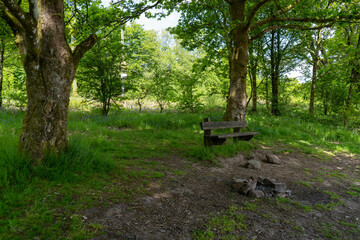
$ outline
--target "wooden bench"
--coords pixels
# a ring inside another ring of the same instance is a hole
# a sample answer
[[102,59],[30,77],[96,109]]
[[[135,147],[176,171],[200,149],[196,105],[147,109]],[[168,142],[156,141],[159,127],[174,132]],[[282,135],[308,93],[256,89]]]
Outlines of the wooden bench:
[[[227,138],[233,138],[234,142],[236,142],[240,140],[247,141],[252,140],[253,136],[259,134],[259,132],[240,132],[241,127],[246,129],[247,125],[245,121],[223,121],[211,122],[210,118],[205,118],[203,122],[200,123],[202,131],[203,129],[204,131],[204,142],[205,146],[217,145],[221,145],[225,142]],[[214,134],[213,135],[212,130],[216,130],[219,129],[233,129],[233,133],[219,134]]]

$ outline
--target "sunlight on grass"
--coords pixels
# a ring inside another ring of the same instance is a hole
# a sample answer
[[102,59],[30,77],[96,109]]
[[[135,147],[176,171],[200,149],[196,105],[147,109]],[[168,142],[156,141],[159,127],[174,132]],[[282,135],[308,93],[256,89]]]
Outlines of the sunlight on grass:
[[[85,226],[76,211],[102,205],[108,205],[130,200],[137,196],[145,193],[149,179],[163,179],[166,168],[155,159],[165,160],[174,156],[194,161],[208,161],[216,164],[219,157],[232,157],[240,153],[244,154],[257,148],[268,149],[278,148],[280,153],[291,153],[295,151],[316,155],[323,160],[338,154],[352,155],[360,153],[358,134],[345,129],[289,117],[278,118],[253,114],[248,117],[249,130],[261,132],[249,142],[233,143],[230,139],[222,146],[205,147],[203,143],[203,133],[200,129],[199,123],[206,117],[210,117],[213,121],[220,121],[223,115],[219,112],[198,114],[176,113],[139,113],[131,111],[116,112],[106,117],[85,111],[70,112],[69,121],[69,137],[70,145],[66,152],[59,156],[48,156],[43,165],[36,167],[32,166],[27,158],[17,152],[17,143],[20,135],[23,113],[18,111],[0,111],[0,227],[0,239],[31,239],[41,235],[45,239],[56,239],[60,236],[72,239],[90,238],[101,232],[101,226]],[[234,230],[240,232],[246,229],[243,216],[235,209],[230,210],[225,215],[215,216],[209,223],[208,227],[197,233],[196,239],[214,239],[214,227],[224,236]],[[348,179],[341,172],[323,172],[319,176],[341,180]],[[351,196],[359,196],[359,186],[355,184],[346,191]],[[177,176],[186,175],[185,170],[172,171]],[[313,182],[323,181],[321,177],[313,180]],[[308,211],[307,206],[298,205]],[[48,222],[55,222],[50,227]],[[327,208],[333,206],[317,206]]]
[[308,142],[303,140],[299,140],[300,143],[310,146],[314,145]]

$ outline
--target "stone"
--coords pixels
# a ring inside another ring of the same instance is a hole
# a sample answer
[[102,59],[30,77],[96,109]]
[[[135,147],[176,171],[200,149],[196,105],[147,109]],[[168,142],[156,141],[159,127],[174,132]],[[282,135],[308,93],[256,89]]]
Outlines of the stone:
[[286,189],[286,184],[282,183],[275,183],[274,187],[274,191],[277,193],[284,193]]
[[285,190],[284,192],[276,194],[278,197],[287,198],[285,197],[290,197],[292,192],[290,191],[292,190]]
[[267,187],[274,188],[276,183],[276,180],[274,179],[265,178],[263,181],[263,184]]
[[273,164],[281,164],[281,161],[278,156],[277,156],[273,154],[268,154],[270,153],[266,154],[266,162]]
[[240,193],[244,195],[248,195],[248,193],[250,190],[250,186],[247,184],[242,187],[241,188],[239,191]]
[[261,161],[265,161],[266,159],[266,155],[265,153],[260,151],[257,151],[253,154],[254,158],[255,159]]
[[248,196],[254,198],[261,198],[265,197],[265,195],[263,191],[259,190],[249,190],[248,192]]
[[236,192],[240,192],[240,190],[243,186],[248,184],[248,180],[244,179],[234,179],[232,185],[232,189]]
[[249,183],[248,184],[251,190],[255,190],[257,185],[257,180],[255,180],[252,176],[249,180]]
[[263,184],[263,182],[265,178],[261,176],[259,176],[257,180],[259,183],[259,184]]
[[255,160],[250,160],[249,162],[248,160],[247,167],[247,168],[251,169],[255,169],[256,170],[261,168],[261,163],[259,161]]
[[248,179],[234,179],[232,182],[232,186],[233,190],[249,197],[257,198],[270,197],[276,197],[274,196],[283,197],[287,197],[291,196],[291,190],[286,190],[286,184],[278,182],[274,179],[269,178],[265,178],[260,176],[256,180],[253,176]]

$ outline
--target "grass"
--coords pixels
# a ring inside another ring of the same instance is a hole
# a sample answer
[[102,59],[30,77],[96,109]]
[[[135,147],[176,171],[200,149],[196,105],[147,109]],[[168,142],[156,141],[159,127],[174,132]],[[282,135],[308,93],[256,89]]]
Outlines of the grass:
[[[277,118],[260,114],[248,114],[249,130],[261,132],[252,141],[233,144],[229,139],[225,146],[203,147],[203,136],[199,126],[204,117],[210,117],[212,121],[220,121],[223,115],[219,112],[198,114],[176,113],[141,113],[126,111],[113,113],[106,117],[97,115],[91,112],[71,112],[69,118],[69,139],[70,145],[66,152],[60,156],[48,156],[43,165],[35,167],[31,165],[29,160],[17,152],[17,143],[20,135],[23,112],[6,110],[0,110],[0,239],[86,239],[102,233],[102,226],[85,224],[85,218],[80,214],[83,210],[102,205],[106,206],[125,201],[131,201],[134,197],[146,193],[146,186],[150,180],[164,177],[164,173],[167,169],[156,160],[177,156],[194,161],[205,161],[216,162],[218,157],[231,157],[241,152],[247,152],[260,146],[269,146],[280,145],[279,152],[288,153],[299,150],[306,154],[314,154],[325,156],[326,152],[339,153],[360,153],[359,135],[343,128],[324,125],[311,120],[307,121],[292,116]],[[218,239],[216,234],[231,236],[231,231],[240,232],[247,228],[244,219],[237,209],[232,208],[226,214],[215,217],[209,222],[206,229],[197,233],[197,239]],[[354,186],[348,193],[358,197],[359,190]],[[341,173],[335,172],[330,176],[341,179],[345,177]],[[256,205],[249,203],[246,208],[256,211]],[[178,169],[174,174],[180,176],[187,173]],[[310,210],[303,205],[305,211]],[[218,229],[215,233],[214,226]]]
[[245,215],[239,212],[242,210],[235,206],[231,206],[224,214],[212,217],[203,230],[196,230],[193,235],[193,238],[197,240],[201,240],[224,239],[232,239],[236,240],[239,239],[243,239],[240,234],[247,229],[247,225],[245,223]]
[[360,197],[360,187],[355,186],[351,186],[350,189],[350,191],[346,191],[346,193],[355,197]]
[[360,154],[360,149],[359,145],[360,139],[360,135],[352,131],[339,126],[336,126],[328,124],[322,124],[315,119],[304,119],[298,116],[291,116],[275,117],[271,115],[249,114],[247,118],[248,118],[249,127],[254,131],[262,132],[256,137],[263,145],[278,145],[284,144],[286,149],[293,148],[302,150],[306,154],[317,154],[321,156],[328,154],[329,150],[333,154],[342,153],[346,152],[347,153]]
[[313,211],[313,207],[309,205],[303,204],[297,201],[291,200],[289,198],[285,198],[279,197],[280,198],[276,198],[276,204],[279,205],[286,204],[290,204],[301,209],[305,212],[308,212]]

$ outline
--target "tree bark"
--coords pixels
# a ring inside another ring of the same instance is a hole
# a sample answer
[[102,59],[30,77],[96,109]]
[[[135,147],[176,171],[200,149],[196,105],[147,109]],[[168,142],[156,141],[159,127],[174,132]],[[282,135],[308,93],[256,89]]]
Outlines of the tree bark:
[[[67,42],[65,33],[64,12],[64,4],[63,0],[41,0],[37,1],[31,1],[29,14],[25,13],[15,4],[10,1],[3,1],[12,12],[5,11],[6,16],[5,18],[13,30],[26,74],[27,102],[27,106],[18,147],[20,151],[28,155],[33,159],[35,164],[39,164],[47,153],[58,153],[64,150],[68,146],[67,129],[68,110],[70,95],[71,85],[75,76],[77,66],[83,54],[93,46],[97,40],[96,36],[92,35],[76,47],[74,51],[71,50]],[[16,21],[13,17],[17,17]]]
[[235,120],[237,117],[240,121],[244,121],[245,119],[247,99],[246,90],[246,82],[248,59],[249,35],[249,29],[248,24],[244,23],[245,19],[245,10],[246,0],[234,0],[232,1],[228,1],[230,5],[230,16],[231,24],[234,24],[231,34],[233,41],[234,45],[230,65],[231,72],[230,73],[230,80],[229,95],[227,101],[226,111],[224,116],[224,120]]
[[[102,102],[102,114],[103,116],[107,116],[108,113],[110,108],[110,103],[111,97],[109,96],[108,89],[108,83],[106,79],[101,79],[101,84],[100,89],[99,89],[101,94],[100,98]],[[103,72],[101,69],[100,72]]]
[[160,113],[163,113],[164,107],[162,102],[161,101],[160,99],[158,102],[158,103],[160,111]]
[[139,97],[137,100],[137,103],[139,107],[139,113],[143,112],[142,111],[142,105],[141,100]]
[[259,60],[255,59],[252,48],[250,46],[249,50],[250,54],[249,66],[251,79],[251,89],[252,107],[251,111],[256,112],[257,110],[257,73],[258,61]]
[[319,55],[321,40],[321,30],[318,30],[317,34],[317,38],[315,39],[316,43],[313,50],[314,52],[310,55],[312,55],[313,64],[312,75],[312,80],[310,97],[310,101],[309,112],[312,117],[314,114],[315,93],[316,92],[317,72],[319,67],[318,62],[319,64]]
[[324,112],[324,116],[327,116],[328,111],[328,107],[327,100],[325,97],[323,101]]
[[312,78],[311,89],[310,100],[310,104],[309,111],[311,116],[315,115],[314,114],[314,108],[315,96],[316,84],[317,78],[318,60],[318,55],[316,54],[313,59],[313,65]]
[[280,35],[278,28],[277,30],[273,30],[271,34],[271,73],[272,91],[271,110],[272,114],[276,116],[280,116],[279,103],[279,91],[280,63],[281,62]]
[[270,107],[269,106],[269,79],[270,78],[266,77],[265,87],[266,91],[266,108],[268,111]]
[[257,111],[257,66],[256,64],[252,70],[252,111],[255,112]]

